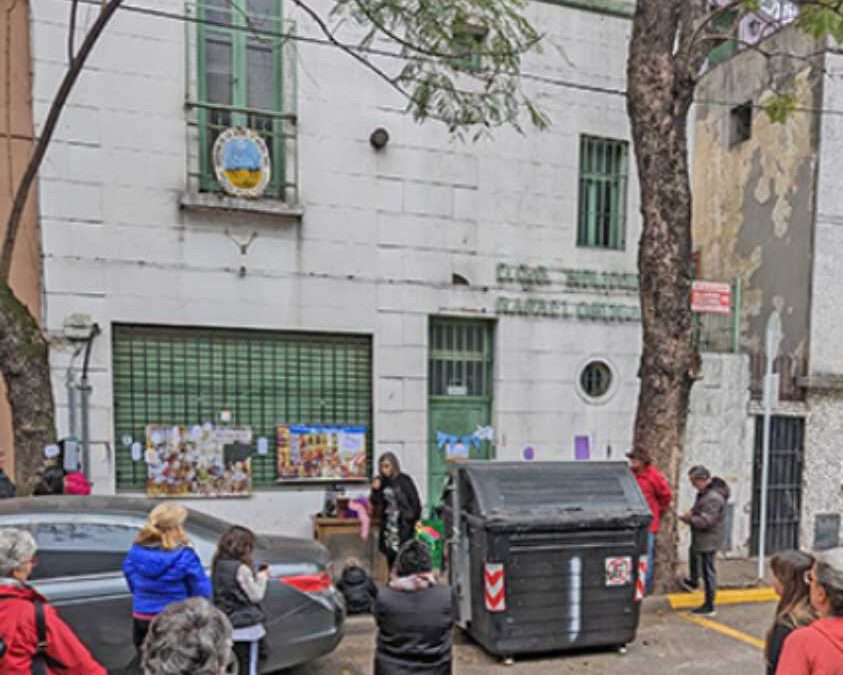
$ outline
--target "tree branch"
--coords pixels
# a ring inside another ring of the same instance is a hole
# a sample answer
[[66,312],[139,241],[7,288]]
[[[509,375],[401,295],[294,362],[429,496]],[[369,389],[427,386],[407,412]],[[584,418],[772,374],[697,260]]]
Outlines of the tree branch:
[[5,134],[7,157],[7,169],[10,197],[14,191],[14,176],[12,138],[12,119],[11,82],[12,78],[11,65],[12,16],[17,6],[17,0],[13,1],[6,9],[5,40],[5,86],[4,90],[5,106]]
[[412,102],[412,96],[393,78],[387,73],[357,52],[354,48],[338,40],[322,17],[302,0],[293,0],[294,4],[311,17],[328,40],[336,47],[340,49],[362,64],[381,78],[408,100]]
[[75,52],[75,38],[78,4],[78,0],[72,0],[71,4],[70,13],[68,33],[68,61],[69,65],[73,61]]
[[0,261],[0,279],[9,280],[15,243],[25,205],[33,182],[45,155],[61,114],[73,87],[99,37],[124,0],[108,0],[103,6],[97,18],[87,34],[77,54],[70,63],[68,69],[52,102],[41,133],[19,184],[7,223]]

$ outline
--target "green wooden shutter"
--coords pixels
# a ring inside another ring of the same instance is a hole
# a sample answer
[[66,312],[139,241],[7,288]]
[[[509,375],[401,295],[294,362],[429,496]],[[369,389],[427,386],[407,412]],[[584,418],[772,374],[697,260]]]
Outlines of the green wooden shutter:
[[256,486],[276,483],[275,427],[280,424],[316,424],[365,425],[368,430],[367,447],[372,450],[372,346],[370,337],[320,334],[115,325],[113,331],[114,420],[115,424],[117,489],[146,489],[146,464],[132,461],[130,448],[121,441],[125,436],[144,443],[146,424],[191,425],[217,421],[220,410],[230,410],[235,424],[252,427],[255,438],[265,436],[271,442],[269,455],[253,457],[253,479]]

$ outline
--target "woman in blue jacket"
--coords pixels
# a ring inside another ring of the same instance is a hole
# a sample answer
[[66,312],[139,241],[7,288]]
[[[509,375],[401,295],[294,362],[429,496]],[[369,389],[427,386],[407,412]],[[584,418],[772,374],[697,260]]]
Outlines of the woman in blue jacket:
[[139,653],[152,620],[171,603],[179,602],[191,597],[211,597],[212,587],[198,556],[192,547],[183,526],[187,516],[186,508],[175,504],[161,503],[151,511],[146,522],[140,531],[123,564],[123,571],[133,597],[133,641]]

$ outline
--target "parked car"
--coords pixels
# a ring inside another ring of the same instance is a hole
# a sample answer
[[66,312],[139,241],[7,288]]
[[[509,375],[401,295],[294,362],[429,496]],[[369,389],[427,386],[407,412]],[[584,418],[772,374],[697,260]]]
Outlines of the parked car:
[[[0,527],[15,527],[27,530],[35,537],[38,547],[38,562],[31,579],[32,585],[45,595],[103,665],[112,673],[121,673],[133,656],[131,608],[131,597],[122,572],[122,563],[133,539],[155,502],[127,497],[56,497],[0,499]],[[254,557],[256,563],[269,565],[271,579],[263,605],[266,616],[268,658],[261,663],[261,673],[267,673],[306,662],[333,651],[341,639],[345,612],[341,596],[333,586],[328,552],[322,545],[308,540],[259,534]],[[225,521],[191,510],[186,523],[186,529],[204,565],[209,569],[219,536],[230,526]]]

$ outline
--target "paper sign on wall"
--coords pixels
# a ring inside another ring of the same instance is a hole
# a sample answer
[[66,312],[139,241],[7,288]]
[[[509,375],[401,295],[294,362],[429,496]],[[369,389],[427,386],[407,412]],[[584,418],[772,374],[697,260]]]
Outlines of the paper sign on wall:
[[576,461],[585,461],[590,459],[590,436],[579,435],[574,438],[574,456]]

